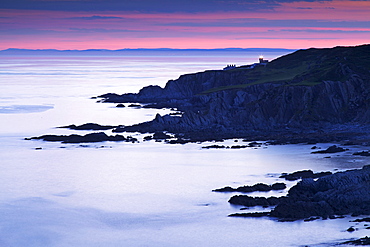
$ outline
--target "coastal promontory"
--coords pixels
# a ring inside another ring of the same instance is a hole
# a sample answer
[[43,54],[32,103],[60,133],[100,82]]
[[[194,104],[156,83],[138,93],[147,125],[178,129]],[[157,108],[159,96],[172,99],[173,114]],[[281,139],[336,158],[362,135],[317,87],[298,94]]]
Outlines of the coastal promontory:
[[367,139],[367,134],[370,129],[370,62],[370,44],[353,47],[337,47],[333,48],[300,50],[278,58],[268,63],[241,66],[226,70],[214,70],[184,75],[175,80],[170,80],[164,88],[157,86],[149,86],[142,89],[137,93],[129,93],[121,95],[110,93],[99,96],[103,102],[122,103],[143,103],[144,107],[165,108],[176,108],[182,115],[158,115],[151,121],[130,126],[115,128],[113,132],[148,132],[165,131],[177,134],[183,137],[203,140],[215,138],[227,138],[238,137],[258,139],[285,139],[299,142],[302,138],[306,141],[333,141],[351,138]]

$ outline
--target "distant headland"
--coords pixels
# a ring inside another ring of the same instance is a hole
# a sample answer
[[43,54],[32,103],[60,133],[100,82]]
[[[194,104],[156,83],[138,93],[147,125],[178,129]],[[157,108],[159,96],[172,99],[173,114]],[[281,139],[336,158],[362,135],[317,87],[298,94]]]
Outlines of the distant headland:
[[134,49],[120,49],[116,50],[100,49],[74,50],[41,49],[26,49],[10,48],[5,50],[0,50],[0,56],[42,56],[40,55],[49,56],[92,56],[113,56],[150,54],[157,55],[155,54],[178,55],[185,55],[190,53],[195,54],[211,54],[218,53],[216,54],[229,53],[246,53],[255,52],[259,53],[272,52],[287,53],[296,51],[292,49],[274,48],[234,48],[212,49],[174,49],[168,48],[148,49],[144,48]]

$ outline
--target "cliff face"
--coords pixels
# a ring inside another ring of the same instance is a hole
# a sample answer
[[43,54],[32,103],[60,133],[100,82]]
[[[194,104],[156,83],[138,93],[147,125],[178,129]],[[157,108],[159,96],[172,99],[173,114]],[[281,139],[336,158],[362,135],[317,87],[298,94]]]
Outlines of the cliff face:
[[165,130],[176,133],[181,132],[207,131],[216,132],[241,133],[253,131],[266,131],[287,130],[292,128],[306,130],[326,127],[336,124],[370,124],[370,44],[356,47],[340,47],[329,49],[316,49],[302,50],[277,59],[264,66],[258,66],[253,69],[242,67],[226,71],[208,71],[182,76],[178,79],[169,81],[165,87],[151,86],[144,88],[137,94],[116,95],[112,94],[101,96],[108,102],[130,102],[153,103],[168,107],[176,107],[184,112],[183,117],[163,116],[157,116],[152,122],[124,128],[128,131],[150,131]]

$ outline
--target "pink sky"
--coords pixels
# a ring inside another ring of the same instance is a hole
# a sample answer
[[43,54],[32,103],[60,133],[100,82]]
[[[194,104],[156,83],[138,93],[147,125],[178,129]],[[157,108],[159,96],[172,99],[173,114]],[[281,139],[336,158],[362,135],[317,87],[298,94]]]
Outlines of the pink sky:
[[314,47],[331,47],[341,45],[355,45],[370,43],[370,1],[360,1],[334,0],[309,2],[303,1],[283,2],[273,8],[260,8],[256,10],[229,11],[219,10],[206,12],[187,12],[179,10],[170,12],[121,10],[95,11],[90,10],[82,11],[35,9],[18,8],[10,9],[0,9],[0,50],[11,48],[42,49],[110,49],[137,48],[225,48],[232,47],[249,48],[253,47],[276,48],[290,48],[294,49]]

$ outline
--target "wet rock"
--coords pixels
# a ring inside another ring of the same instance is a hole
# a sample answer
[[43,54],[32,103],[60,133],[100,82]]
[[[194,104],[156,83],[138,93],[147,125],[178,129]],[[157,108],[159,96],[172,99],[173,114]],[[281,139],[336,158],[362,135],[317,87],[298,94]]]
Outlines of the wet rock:
[[264,183],[259,183],[252,186],[243,186],[236,188],[232,188],[228,186],[223,188],[212,190],[215,192],[239,192],[248,193],[258,191],[265,192],[273,190],[283,190],[286,188],[286,184],[282,183],[276,183],[272,185],[262,184]]
[[172,138],[171,136],[163,132],[157,131],[159,132],[155,132],[153,136],[153,139],[158,140],[162,140]]
[[320,219],[320,217],[311,217],[303,220],[305,221],[303,222],[307,222],[314,221]]
[[327,218],[332,215],[342,215],[353,214],[370,215],[370,166],[364,166],[363,169],[340,172],[322,177],[316,180],[310,178],[304,179],[290,189],[286,198],[280,202],[271,212],[271,216],[283,219],[302,219],[317,216]]
[[351,221],[354,222],[370,222],[370,217],[365,217],[367,218],[358,219]]
[[256,217],[260,217],[269,216],[269,212],[253,212],[249,213],[236,213],[228,215],[230,217],[242,217],[247,218],[251,217],[255,218]]
[[345,231],[350,232],[354,232],[356,230],[352,227],[350,227]]
[[237,195],[230,198],[229,201],[230,204],[240,205],[248,207],[261,206],[274,206],[278,204],[282,199],[282,197],[278,198],[279,197],[267,197],[269,198],[263,197],[252,197],[244,195]]
[[322,154],[335,153],[347,151],[349,149],[345,149],[341,147],[339,147],[335,145],[329,147],[325,150],[323,150],[312,152],[312,154]]
[[204,146],[201,148],[206,149],[221,149],[228,148],[226,146],[222,145],[212,145],[208,146]]
[[66,128],[76,130],[106,130],[116,128],[117,126],[104,125],[100,125],[95,123],[87,123],[85,124],[84,124],[77,126],[73,124],[71,125],[59,127],[57,128]]
[[284,178],[289,181],[294,181],[299,179],[308,178],[317,178],[325,176],[332,174],[331,172],[323,172],[315,173],[311,170],[303,170],[301,171],[297,171],[289,174],[287,173],[283,173],[280,177],[280,178]]
[[353,153],[353,155],[364,156],[370,156],[370,152],[368,151],[360,151],[362,152],[357,152]]
[[129,105],[128,106],[128,107],[139,108],[141,108],[141,105],[139,104],[131,104]]
[[240,149],[247,148],[250,146],[246,145],[236,145],[229,147],[232,149]]
[[125,137],[121,135],[109,136],[103,132],[98,132],[100,133],[92,133],[84,135],[78,135],[74,134],[70,135],[43,135],[38,137],[24,138],[27,140],[40,140],[53,142],[70,143],[89,143],[94,142],[113,141],[118,142],[116,141],[133,142],[137,142],[137,139],[130,136],[126,137]]
[[344,244],[348,244],[360,246],[370,245],[370,238],[366,236],[366,237],[355,240],[348,241],[341,243]]
[[261,147],[262,145],[262,143],[259,143],[254,141],[250,143],[249,142],[248,147]]

